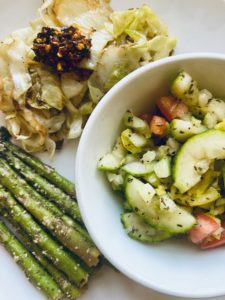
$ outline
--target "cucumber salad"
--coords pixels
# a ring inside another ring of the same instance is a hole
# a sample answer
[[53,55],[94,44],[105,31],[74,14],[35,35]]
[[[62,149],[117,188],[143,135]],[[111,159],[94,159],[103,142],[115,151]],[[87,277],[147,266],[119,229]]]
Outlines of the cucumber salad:
[[172,82],[169,95],[164,96],[157,100],[155,110],[151,114],[147,112],[137,117],[131,110],[126,112],[123,119],[123,129],[112,150],[101,157],[98,162],[98,169],[104,171],[112,188],[122,196],[124,212],[120,215],[122,223],[128,235],[132,238],[145,243],[159,242],[182,234],[202,249],[214,248],[225,244],[225,109],[225,101],[217,98],[207,89],[200,89],[197,82],[186,71],[181,71]]

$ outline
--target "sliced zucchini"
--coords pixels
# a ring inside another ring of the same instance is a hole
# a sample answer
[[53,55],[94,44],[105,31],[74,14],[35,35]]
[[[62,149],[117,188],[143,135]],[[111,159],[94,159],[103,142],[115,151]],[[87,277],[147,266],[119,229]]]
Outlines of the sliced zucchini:
[[152,136],[151,135],[149,124],[145,121],[140,118],[136,117],[131,111],[127,111],[124,116],[124,117],[123,121],[125,126],[129,128],[133,129],[142,134],[146,137],[148,138]]
[[171,174],[171,161],[170,157],[167,156],[163,158],[154,165],[154,171],[158,178],[166,178],[170,176]]
[[197,105],[198,105],[199,89],[198,91],[197,83],[187,72],[181,71],[177,76],[173,82],[171,87],[171,91],[174,96],[180,99],[187,105],[193,107]]
[[150,243],[159,242],[167,239],[171,237],[171,234],[167,232],[155,229],[148,224],[143,221],[143,219],[136,214],[132,212],[128,213],[123,213],[121,216],[121,220],[126,231],[129,236],[133,239],[146,243]]
[[142,176],[147,175],[153,172],[154,167],[154,163],[150,164],[147,165],[137,161],[136,162],[132,162],[127,164],[122,167],[122,170],[129,174],[137,176]]
[[181,142],[183,142],[185,141],[194,135],[201,133],[207,130],[207,129],[203,124],[202,126],[201,121],[196,119],[194,119],[198,121],[199,122],[187,121],[179,119],[174,119],[170,124],[171,134],[173,137],[175,139]]
[[136,133],[135,133],[130,129],[126,129],[121,133],[121,137],[122,143],[125,149],[126,149],[133,154],[139,153],[142,151],[142,147],[143,147],[147,144],[147,140],[143,135]]
[[193,137],[188,140],[181,148],[177,153],[173,169],[173,173],[174,183],[181,193],[186,192],[200,181],[202,177],[202,167],[204,167],[204,172],[206,172],[212,162],[216,159],[225,159],[225,132],[218,130],[213,130],[213,129],[204,132]]
[[[175,204],[175,202],[170,199],[165,199],[154,196],[150,202],[143,201],[139,191],[143,189],[144,183],[137,179],[132,176],[128,176],[125,183],[125,192],[127,201],[136,213],[142,218],[149,224],[155,228],[171,233],[175,234],[187,232],[191,228],[195,225],[196,221],[194,217],[190,214]],[[162,208],[161,202],[166,202],[167,202],[166,207]]]

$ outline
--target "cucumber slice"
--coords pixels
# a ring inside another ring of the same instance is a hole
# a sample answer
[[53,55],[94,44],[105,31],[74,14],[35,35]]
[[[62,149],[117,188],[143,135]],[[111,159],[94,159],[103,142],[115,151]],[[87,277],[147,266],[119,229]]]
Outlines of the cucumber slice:
[[215,207],[224,206],[225,204],[225,198],[222,198],[218,199],[215,203]]
[[136,214],[132,212],[128,213],[123,213],[121,216],[121,220],[126,231],[129,236],[133,239],[146,243],[150,243],[159,242],[167,239],[171,237],[171,234],[167,232],[159,230],[157,230],[148,224],[143,221],[143,219]]
[[214,216],[218,216],[223,214],[225,211],[225,207],[224,205],[216,207],[213,205],[212,205],[210,209],[210,214]]
[[[171,233],[176,234],[187,232],[191,228],[193,227],[196,222],[195,218],[190,214],[179,207],[175,202],[170,199],[164,199],[164,197],[159,198],[155,195],[149,203],[143,200],[139,192],[145,184],[132,176],[128,176],[125,183],[125,192],[127,201],[136,213],[147,222],[147,223],[155,228]],[[166,201],[166,204],[164,208],[159,204]]]
[[199,89],[198,91],[197,83],[189,74],[183,71],[177,75],[177,76],[173,82],[171,87],[171,91],[174,96],[180,99],[186,104],[189,106],[194,106],[198,105]]
[[206,113],[205,117],[204,118],[203,123],[208,129],[212,129],[216,126],[217,122],[217,118],[215,114],[211,113]]
[[181,193],[183,193],[187,191],[200,181],[203,173],[202,170],[204,167],[204,172],[206,172],[211,162],[216,159],[225,159],[225,132],[218,130],[213,130],[213,129],[204,132],[189,139],[181,148],[177,154],[176,157],[173,170],[174,185],[178,188]]
[[108,153],[99,159],[98,164],[98,168],[99,170],[108,171],[114,171],[120,168],[122,164],[123,161],[118,157],[111,153]]
[[170,147],[166,145],[162,145],[158,147],[157,152],[157,159],[161,159],[168,155],[169,155],[170,149]]
[[152,172],[151,174],[144,176],[143,175],[144,180],[145,180],[149,183],[154,187],[158,187],[160,185],[160,181],[158,177],[156,176],[155,172]]
[[187,121],[179,119],[175,119],[170,123],[171,135],[177,140],[183,142],[194,135],[201,133],[207,130],[207,128],[201,124],[201,121],[193,123],[192,121]]
[[198,197],[204,194],[209,187],[212,186],[213,183],[215,179],[219,177],[221,173],[217,171],[215,171],[211,169],[209,169],[202,177],[200,182],[199,182],[192,188],[188,191],[188,196],[193,197]]
[[125,160],[125,157],[127,152],[125,148],[123,146],[120,138],[118,138],[118,139],[112,151],[112,152],[106,154],[98,160],[98,168],[99,170],[108,171],[115,171],[119,169],[123,164]]
[[115,190],[122,190],[124,185],[124,179],[122,175],[123,174],[117,174],[109,172],[106,173],[107,178],[111,185],[114,191]]
[[125,164],[127,164],[138,160],[138,156],[131,154],[127,154],[125,157]]
[[125,129],[121,134],[121,137],[122,143],[125,149],[126,149],[133,154],[139,153],[142,151],[142,147],[143,147],[147,144],[147,140],[143,135],[136,133],[129,129]]
[[[196,80],[195,82],[188,73],[184,72],[180,72],[173,82],[171,87],[171,91],[173,95],[180,99],[189,106],[194,114],[200,117],[204,116],[207,114],[209,114],[204,122],[206,124],[213,120],[211,120],[210,115],[214,115],[216,117],[216,121],[222,121],[225,117],[225,103],[222,99],[218,99],[214,98],[210,92],[206,90],[199,91]],[[214,127],[208,127],[213,128]]]
[[122,169],[124,171],[129,174],[137,176],[142,176],[147,175],[153,172],[154,167],[154,163],[146,165],[140,162],[136,161],[137,162],[132,162],[123,166]]
[[225,117],[225,102],[221,99],[217,99],[213,98],[215,99],[210,100],[207,107],[203,108],[203,111],[205,111],[216,116],[218,122],[219,121],[223,121],[223,120]]
[[180,144],[173,138],[171,137],[167,139],[166,145],[170,148],[169,150],[169,154],[173,156],[174,155],[176,154],[180,147]]
[[116,142],[116,143],[113,148],[112,153],[114,155],[119,158],[124,159],[127,153],[127,151],[124,147],[122,143],[121,138],[119,137]]
[[148,151],[143,155],[141,160],[142,160],[144,164],[148,164],[152,162],[156,157],[156,151],[149,151],[151,150]]
[[163,158],[158,162],[154,165],[154,171],[158,178],[166,178],[170,176],[171,174],[171,159],[169,157],[165,157]]
[[144,183],[138,191],[138,192],[141,197],[147,204],[150,203],[156,192],[154,188],[148,183]]
[[204,194],[192,197],[187,197],[186,203],[187,203],[192,207],[200,206],[208,204],[214,202],[221,197],[220,193],[213,187],[209,187],[208,190],[206,190]]
[[216,129],[220,130],[225,131],[225,120],[222,121],[215,125],[215,129]]
[[142,134],[146,137],[151,137],[150,127],[149,127],[148,123],[140,118],[136,117],[131,111],[127,111],[124,116],[124,117],[123,121],[125,126],[129,128],[133,129]]
[[208,103],[213,97],[211,93],[206,89],[204,89],[200,91],[199,94],[198,101],[199,99],[199,105],[204,108],[205,107],[206,107]]

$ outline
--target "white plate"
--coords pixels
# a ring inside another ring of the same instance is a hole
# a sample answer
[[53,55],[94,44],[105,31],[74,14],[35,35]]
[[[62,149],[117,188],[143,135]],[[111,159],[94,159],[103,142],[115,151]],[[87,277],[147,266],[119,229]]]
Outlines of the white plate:
[[[204,51],[225,53],[225,45],[224,41],[225,31],[225,0],[147,0],[143,1],[139,0],[112,0],[112,6],[116,9],[124,9],[133,7],[137,7],[144,3],[149,4],[167,24],[171,33],[178,38],[178,45],[175,53],[180,53],[196,51],[199,52]],[[88,291],[79,299],[84,300],[170,300],[174,299],[174,297],[163,295],[145,288],[133,282],[122,275],[106,267],[105,267],[90,284]],[[41,294],[26,281],[23,274],[3,248],[1,246],[0,251],[0,300],[40,300],[45,299]],[[27,24],[31,18],[35,16],[37,7],[41,4],[42,0],[0,0],[0,36],[2,37],[14,30]],[[74,167],[70,167],[75,163],[74,152],[76,148],[76,143],[69,143],[64,148],[62,153],[58,153],[53,161],[49,162],[47,156],[41,156],[44,160],[54,166],[64,175],[73,181],[74,177]],[[225,296],[215,299],[225,300]]]

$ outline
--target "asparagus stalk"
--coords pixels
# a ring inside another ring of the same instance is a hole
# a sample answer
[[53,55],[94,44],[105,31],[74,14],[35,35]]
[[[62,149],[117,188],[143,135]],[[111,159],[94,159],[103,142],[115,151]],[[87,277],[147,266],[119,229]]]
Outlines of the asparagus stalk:
[[[34,171],[25,164],[22,165],[22,160],[14,156],[12,152],[8,151],[7,153],[8,161],[11,166],[14,166],[14,169],[20,170],[20,171],[31,184],[33,183],[34,187],[40,191],[44,196],[48,195],[54,202],[61,203],[60,207],[64,206],[64,210],[71,216],[76,219],[82,224],[83,223],[78,206],[74,199],[69,196],[55,186],[50,184],[49,182]],[[66,217],[61,215],[63,219],[68,225],[72,226],[88,240],[93,244],[93,243],[87,231],[78,224],[70,219]],[[0,127],[0,137],[4,140],[8,140],[10,136],[8,132],[4,127]],[[5,155],[7,149],[5,144],[2,140],[0,143],[0,148],[2,152]],[[59,210],[57,210],[52,206],[48,208],[51,208],[57,214],[59,215]],[[10,143],[9,143],[12,147],[14,146],[19,149],[18,147]],[[25,169],[24,171],[24,167],[28,167]],[[31,169],[32,173],[29,173]],[[21,151],[26,154],[23,150]],[[43,163],[40,161],[41,165]],[[60,202],[64,202],[63,204]]]
[[40,193],[61,208],[64,213],[66,213],[74,219],[82,223],[82,220],[77,202],[73,199],[67,194],[57,187],[50,183],[44,178],[34,171],[13,154],[9,151],[3,151],[2,154],[9,164],[12,167],[25,177],[24,178]]
[[45,164],[40,160],[38,158],[31,155],[27,153],[23,150],[9,141],[10,137],[9,133],[5,127],[1,127],[0,130],[0,137],[3,142],[4,140],[4,144],[6,148],[12,152],[19,158],[32,168],[38,173],[42,176],[46,178],[47,180],[55,185],[71,196],[75,197],[75,185],[67,179],[59,174],[56,170],[49,166]]
[[0,158],[0,180],[2,184],[12,192],[20,203],[38,220],[65,246],[80,257],[88,266],[96,266],[99,261],[100,253],[96,247],[91,243],[78,231],[74,227],[70,226],[66,221],[61,218],[61,214],[57,215],[59,211],[52,203],[48,201],[40,195],[32,188],[28,185],[26,181],[17,174],[7,163],[4,159]]
[[5,214],[4,212],[4,217],[11,226],[13,226],[13,229],[16,233],[20,240],[29,252],[31,252],[36,259],[47,271],[52,277],[67,297],[69,299],[74,300],[78,298],[81,294],[81,290],[79,289],[69,281],[65,275],[53,265],[51,261],[45,256],[45,252],[40,249],[29,237],[16,221],[6,212]]
[[8,229],[4,224],[4,223],[0,221],[0,241],[18,264],[19,264],[25,273],[28,279],[50,299],[53,300],[59,300],[65,298],[60,288],[47,272],[40,266],[36,260],[18,240],[14,236]]
[[12,220],[18,224],[22,228],[38,247],[42,249],[51,262],[60,270],[66,274],[70,281],[74,283],[78,286],[82,286],[87,283],[88,275],[86,271],[84,271],[71,255],[66,252],[60,244],[51,238],[49,234],[45,232],[42,228],[22,206],[17,203],[13,196],[0,185],[0,207],[6,210]]

